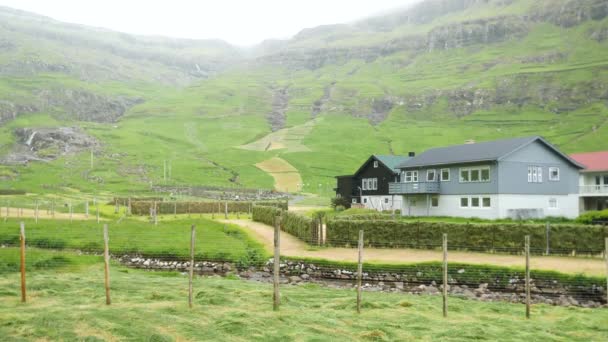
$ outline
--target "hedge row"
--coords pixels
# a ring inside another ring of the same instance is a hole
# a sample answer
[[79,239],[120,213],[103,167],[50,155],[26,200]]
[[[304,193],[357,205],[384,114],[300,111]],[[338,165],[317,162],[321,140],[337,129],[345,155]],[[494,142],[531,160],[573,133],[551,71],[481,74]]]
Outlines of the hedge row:
[[316,241],[317,227],[315,222],[309,217],[299,215],[273,207],[263,206],[254,206],[252,213],[252,220],[270,225],[274,225],[275,216],[281,216],[281,230],[282,230],[306,242]]
[[26,195],[26,191],[25,190],[13,189],[0,189],[0,195]]
[[150,209],[156,205],[157,214],[167,214],[206,213],[224,213],[226,203],[227,203],[229,213],[239,212],[244,213],[249,212],[252,206],[259,205],[274,207],[287,208],[287,204],[285,201],[277,202],[246,202],[244,201],[236,202],[164,202],[142,201],[135,202],[131,201],[131,213],[134,215],[149,215]]
[[[443,223],[437,222],[411,222],[384,220],[369,221],[339,220],[333,220],[327,221],[327,243],[334,246],[356,246],[360,229],[364,230],[365,246],[381,247],[436,248],[442,246],[442,234],[447,233],[450,249],[456,249],[480,251],[495,251],[520,252],[524,245],[525,236],[530,235],[531,251],[538,254],[546,252],[547,242],[547,230],[545,225],[506,223],[474,224]],[[548,233],[549,239],[550,254],[600,254],[604,249],[604,237],[608,236],[608,227],[559,224],[550,226]]]
[[160,197],[113,197],[113,198],[108,204],[116,205],[117,203],[124,206],[128,205],[129,201],[134,202],[142,202],[140,201],[152,202],[156,201],[157,202],[162,202],[164,198]]

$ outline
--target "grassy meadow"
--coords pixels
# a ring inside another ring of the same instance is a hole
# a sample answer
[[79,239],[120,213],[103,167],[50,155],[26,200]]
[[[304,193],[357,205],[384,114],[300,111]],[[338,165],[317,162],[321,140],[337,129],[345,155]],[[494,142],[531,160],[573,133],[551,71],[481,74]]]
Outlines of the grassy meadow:
[[237,341],[299,341],[342,340],[368,341],[411,340],[423,341],[440,340],[455,341],[467,339],[513,341],[532,340],[563,341],[602,341],[608,336],[608,311],[601,309],[566,308],[534,304],[531,319],[524,319],[524,305],[472,301],[449,297],[449,318],[441,317],[441,296],[419,296],[403,294],[363,292],[362,314],[357,314],[355,308],[356,293],[352,290],[324,288],[314,284],[281,286],[281,311],[272,312],[272,288],[270,284],[244,281],[235,278],[195,277],[193,286],[195,296],[193,309],[188,309],[187,298],[188,279],[183,273],[144,272],[111,264],[111,285],[112,305],[105,306],[103,279],[103,262],[80,261],[67,267],[52,270],[36,269],[28,273],[28,303],[20,303],[18,272],[0,273],[0,335],[9,340],[63,340],[104,341],[121,340],[144,341],[224,340]]

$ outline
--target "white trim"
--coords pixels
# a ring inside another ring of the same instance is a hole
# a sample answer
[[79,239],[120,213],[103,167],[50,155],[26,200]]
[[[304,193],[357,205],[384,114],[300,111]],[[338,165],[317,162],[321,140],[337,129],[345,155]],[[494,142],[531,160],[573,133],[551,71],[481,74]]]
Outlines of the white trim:
[[[479,166],[477,167],[467,167],[459,168],[459,183],[486,183],[491,182],[491,177],[490,166]],[[482,179],[482,175],[483,171],[487,171],[488,175],[488,179]],[[477,175],[478,179],[476,180],[472,180],[473,171],[477,171]],[[467,173],[466,174],[467,180],[464,180],[463,176],[463,172]]]
[[[428,171],[427,169],[426,180],[428,182],[432,182],[436,181],[437,173],[435,169],[429,169]],[[433,177],[432,179],[429,179],[429,177],[432,173]]]
[[[470,206],[470,200],[468,196],[464,196],[459,198],[459,204],[460,208],[469,208]],[[464,207],[463,204],[463,199],[466,199],[466,204]]]
[[[407,171],[406,170],[405,175],[404,183],[417,183],[419,178],[418,177],[418,171]],[[408,179],[408,178],[410,178],[409,182]]]
[[[450,181],[451,172],[450,168],[442,168],[440,171],[440,181],[445,182]],[[444,179],[443,176],[444,171],[447,171],[447,175],[448,175],[447,179]]]
[[379,163],[377,162],[379,161],[374,161],[373,164],[373,168],[378,168]]
[[[549,177],[548,175],[549,181],[560,181],[560,168],[558,167],[549,167]],[[553,172],[555,171],[556,173],[556,177],[553,177]]]

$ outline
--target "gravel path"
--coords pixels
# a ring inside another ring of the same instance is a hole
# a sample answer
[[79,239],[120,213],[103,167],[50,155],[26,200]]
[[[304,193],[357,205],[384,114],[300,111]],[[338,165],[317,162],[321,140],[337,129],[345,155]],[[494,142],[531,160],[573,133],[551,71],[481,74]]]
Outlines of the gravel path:
[[[531,269],[550,270],[574,274],[583,273],[588,275],[605,276],[605,261],[599,258],[544,256],[531,256]],[[310,246],[289,234],[281,232],[281,255],[292,257],[302,257],[321,258],[331,260],[357,262],[357,250],[353,248],[321,248]],[[399,263],[412,263],[442,260],[442,252],[433,250],[405,249],[392,249],[364,248],[364,260],[368,262]],[[487,264],[511,267],[525,267],[524,256],[454,251],[449,251],[449,261],[473,264]],[[249,220],[222,220],[224,222],[238,225],[248,230],[264,244],[267,251],[271,252],[273,248],[273,228],[267,225]]]

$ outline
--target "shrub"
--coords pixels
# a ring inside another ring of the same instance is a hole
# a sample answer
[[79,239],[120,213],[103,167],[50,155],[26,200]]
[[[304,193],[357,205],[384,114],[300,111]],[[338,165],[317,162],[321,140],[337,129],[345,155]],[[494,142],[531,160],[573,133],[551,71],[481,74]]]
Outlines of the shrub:
[[15,189],[0,189],[0,195],[26,195],[26,191],[25,190]]
[[577,218],[577,222],[585,224],[592,224],[595,222],[599,221],[603,221],[608,222],[608,209],[606,209],[602,211],[590,211],[585,213],[581,215]]
[[313,233],[317,233],[313,228],[314,223],[313,219],[272,207],[254,206],[252,214],[253,221],[264,223],[268,225],[274,226],[274,221],[277,216],[281,216],[281,229],[286,232],[306,242],[314,241],[314,237]]
[[143,201],[131,201],[131,211],[133,215],[149,215],[151,209],[156,203],[157,214],[163,214],[210,213],[224,213],[226,204],[227,203],[229,213],[239,212],[244,213],[248,212],[252,207],[252,205],[276,207],[287,210],[288,205],[286,201],[274,202],[236,202],[232,201],[226,202],[222,201],[210,202],[165,202]]
[[337,207],[342,206],[340,207],[346,208],[350,206],[350,203],[346,198],[342,197],[335,197],[331,199],[331,207],[337,210]]

